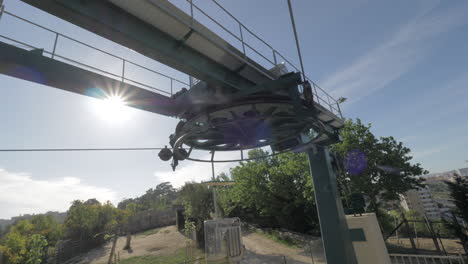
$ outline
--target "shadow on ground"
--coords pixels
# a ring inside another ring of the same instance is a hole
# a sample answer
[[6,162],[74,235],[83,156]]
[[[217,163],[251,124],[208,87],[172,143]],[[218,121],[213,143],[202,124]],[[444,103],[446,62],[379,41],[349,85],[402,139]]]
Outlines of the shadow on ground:
[[[311,264],[312,260],[308,261],[310,262],[305,262],[292,259],[284,256],[276,255],[264,255],[260,254],[247,250],[246,250],[245,254],[241,262],[241,264],[291,264]],[[318,264],[322,264],[323,262],[316,261],[313,263]]]

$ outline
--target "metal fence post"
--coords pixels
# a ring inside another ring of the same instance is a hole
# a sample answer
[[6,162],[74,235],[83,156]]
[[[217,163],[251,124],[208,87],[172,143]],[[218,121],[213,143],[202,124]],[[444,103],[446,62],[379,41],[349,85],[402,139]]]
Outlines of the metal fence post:
[[193,28],[194,22],[194,16],[193,5],[192,0],[189,0],[190,4],[191,21],[191,25]]
[[126,60],[124,59],[122,59],[122,83],[124,82],[125,78],[125,68]]
[[276,52],[273,48],[272,52],[273,50],[273,55],[274,63],[275,65],[273,66],[279,65],[278,64],[277,61]]
[[54,45],[52,53],[52,58],[51,56],[52,60],[54,58],[57,44],[59,35],[60,34],[56,33],[55,42],[54,40]]
[[243,37],[242,25],[239,23],[238,22],[240,33],[241,41],[243,50],[243,54],[246,55],[245,45]]
[[0,0],[0,19],[1,19],[4,9],[3,0]]
[[173,94],[173,80],[174,79],[170,78],[170,91],[171,97]]

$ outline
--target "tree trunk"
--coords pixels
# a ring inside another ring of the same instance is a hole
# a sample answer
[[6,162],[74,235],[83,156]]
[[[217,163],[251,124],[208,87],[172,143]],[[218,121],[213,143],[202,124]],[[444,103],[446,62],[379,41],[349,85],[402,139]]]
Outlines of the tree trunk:
[[124,248],[124,250],[130,250],[131,248],[131,235],[129,232],[126,237],[126,244]]
[[113,243],[110,253],[108,261],[108,264],[112,264],[112,258],[115,251],[115,249],[118,237],[116,233],[113,240]]

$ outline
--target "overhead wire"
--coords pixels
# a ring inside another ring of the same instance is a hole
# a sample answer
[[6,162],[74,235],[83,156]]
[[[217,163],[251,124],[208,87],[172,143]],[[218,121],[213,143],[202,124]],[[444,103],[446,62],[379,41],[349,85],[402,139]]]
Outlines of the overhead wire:
[[22,149],[22,148],[0,149],[0,152],[50,152],[71,151],[134,151],[147,150],[145,151],[152,150],[158,150],[165,149],[162,147],[149,147],[147,148],[137,147],[135,148],[26,148]]

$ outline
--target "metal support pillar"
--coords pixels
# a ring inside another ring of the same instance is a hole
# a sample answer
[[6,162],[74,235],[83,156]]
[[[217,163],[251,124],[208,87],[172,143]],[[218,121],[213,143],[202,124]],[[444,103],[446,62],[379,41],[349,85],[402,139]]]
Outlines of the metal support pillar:
[[314,187],[315,197],[326,260],[328,264],[357,264],[357,262],[351,240],[339,194],[338,193],[336,176],[331,165],[331,158],[326,147],[320,146],[309,149],[308,154],[311,171]]

